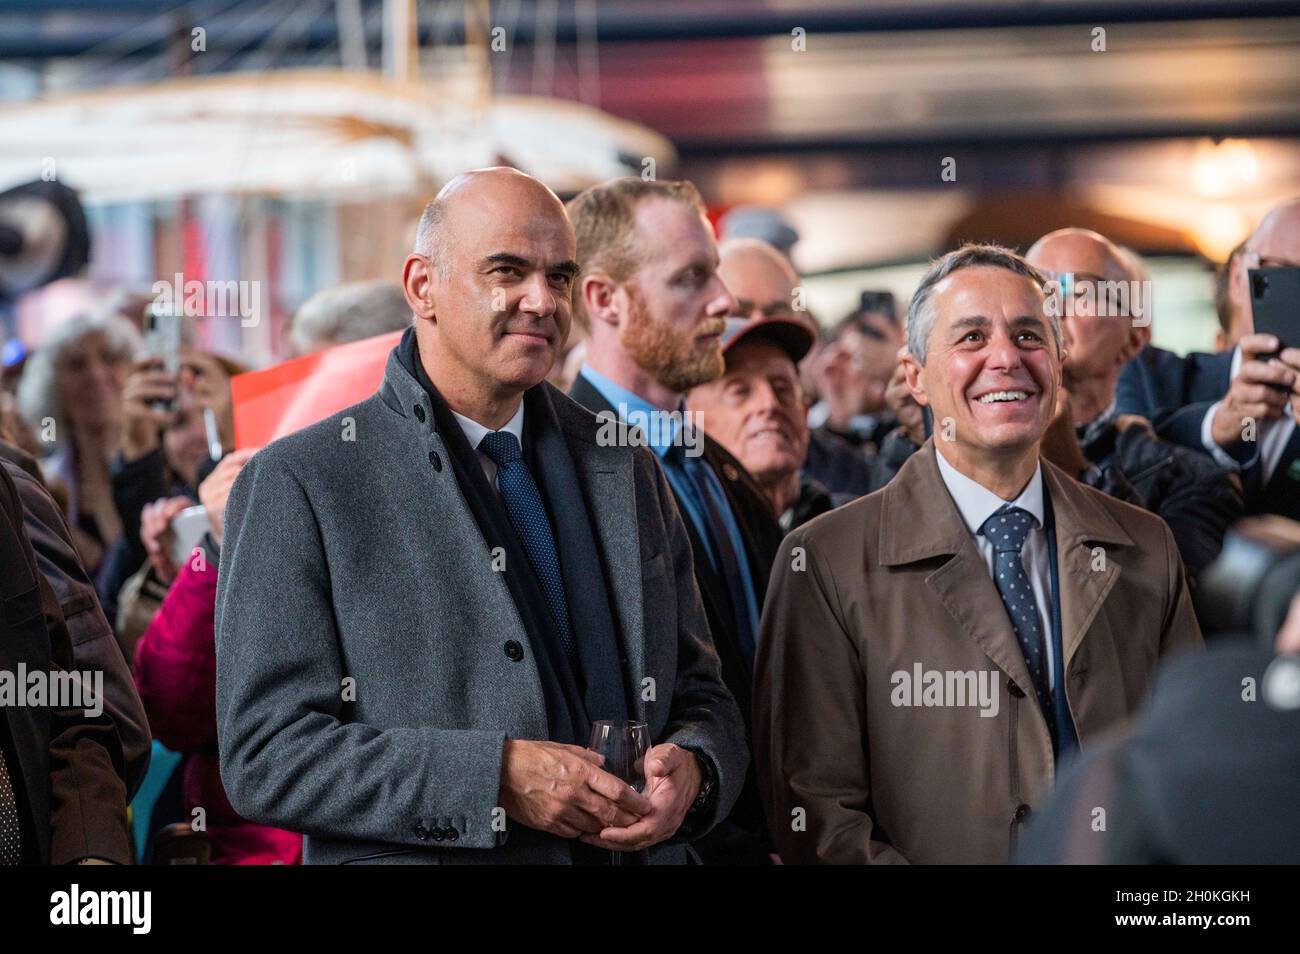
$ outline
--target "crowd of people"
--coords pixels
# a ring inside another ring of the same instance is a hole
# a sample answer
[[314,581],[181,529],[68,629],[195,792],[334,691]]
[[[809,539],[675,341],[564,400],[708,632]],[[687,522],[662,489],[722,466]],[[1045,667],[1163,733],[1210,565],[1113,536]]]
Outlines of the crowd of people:
[[[112,307],[60,323],[30,356],[1,408],[6,666],[103,676],[103,709],[6,707],[0,726],[0,862],[150,862],[160,830],[191,836],[211,863],[799,863],[1211,860],[1172,836],[1148,796],[1195,767],[1114,747],[1121,733],[1157,733],[1143,713],[1166,656],[1209,657],[1191,597],[1235,523],[1248,514],[1300,519],[1300,346],[1253,331],[1248,270],[1300,266],[1300,199],[1275,207],[1217,272],[1218,352],[1179,356],[1151,344],[1151,279],[1139,255],[1088,229],[1053,230],[1024,251],[969,243],[933,261],[900,315],[891,294],[865,291],[852,313],[820,323],[806,311],[800,277],[783,248],[754,237],[718,240],[692,184],[625,178],[590,187],[567,203],[519,171],[488,168],[457,177],[427,206],[397,279],[327,288],[299,307],[287,337],[295,354],[402,330],[375,396],[261,449],[235,449],[230,380],[244,365],[186,342],[175,374],[143,346],[143,311]],[[1234,804],[1252,826],[1221,846],[1232,860],[1285,860],[1300,842],[1295,782],[1277,781],[1300,736],[1294,711],[1240,723],[1279,751]],[[1095,827],[1097,765],[1142,777],[1112,838]],[[650,746],[623,771],[588,748],[595,725],[642,723]],[[1168,701],[1156,692],[1152,710],[1194,723],[1229,702]],[[201,503],[208,527],[192,550],[176,553],[177,518]],[[181,756],[176,772],[145,785],[150,768],[150,750]],[[1276,652],[1300,650],[1300,600]],[[1236,648],[1225,679],[1262,662]],[[1120,305],[1095,293],[1102,285],[1133,290]]]

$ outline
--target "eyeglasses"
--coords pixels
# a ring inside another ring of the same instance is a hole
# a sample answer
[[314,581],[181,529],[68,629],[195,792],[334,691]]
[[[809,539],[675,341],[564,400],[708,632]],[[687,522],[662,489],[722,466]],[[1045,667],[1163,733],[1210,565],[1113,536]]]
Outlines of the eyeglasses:
[[[1077,294],[1083,294],[1086,287],[1093,286],[1105,280],[1100,276],[1092,273],[1082,272],[1046,272],[1049,283],[1055,283],[1055,288],[1062,296],[1067,298]],[[1053,290],[1049,288],[1049,293]]]

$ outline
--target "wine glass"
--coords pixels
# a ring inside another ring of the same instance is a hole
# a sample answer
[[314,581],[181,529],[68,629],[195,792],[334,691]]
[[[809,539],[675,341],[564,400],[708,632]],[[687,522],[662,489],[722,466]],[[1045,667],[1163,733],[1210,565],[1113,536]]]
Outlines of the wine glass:
[[[590,742],[587,748],[602,757],[602,769],[627,783],[635,792],[642,793],[645,787],[644,757],[650,746],[649,728],[646,722],[600,720],[593,723]],[[618,865],[622,863],[622,852],[613,850],[611,864]]]

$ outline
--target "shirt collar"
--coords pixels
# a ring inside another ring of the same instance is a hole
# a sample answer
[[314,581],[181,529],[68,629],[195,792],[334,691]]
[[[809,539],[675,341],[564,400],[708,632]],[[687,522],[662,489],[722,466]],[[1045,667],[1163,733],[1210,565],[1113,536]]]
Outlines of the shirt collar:
[[676,413],[670,412],[656,406],[642,397],[614,382],[585,363],[578,372],[615,408],[621,421],[640,428],[645,433],[647,445],[662,460],[674,446],[681,443],[678,437],[686,402],[681,402]]
[[[985,521],[1008,502],[959,471],[947,462],[943,454],[936,448],[935,454],[941,477],[972,535],[978,536]],[[1044,498],[1041,462],[1036,464],[1034,474],[1019,497],[1009,503],[1030,513],[1040,529],[1044,524]]]
[[1088,422],[1075,428],[1078,439],[1081,445],[1086,446],[1102,434],[1118,415],[1117,401],[1113,399],[1108,408],[1099,415]]
[[[471,448],[477,449],[484,436],[491,433],[490,429],[475,421],[458,413],[453,410],[452,413],[460,426]],[[525,402],[521,399],[518,409],[509,421],[500,429],[514,435],[522,448],[522,439]]]

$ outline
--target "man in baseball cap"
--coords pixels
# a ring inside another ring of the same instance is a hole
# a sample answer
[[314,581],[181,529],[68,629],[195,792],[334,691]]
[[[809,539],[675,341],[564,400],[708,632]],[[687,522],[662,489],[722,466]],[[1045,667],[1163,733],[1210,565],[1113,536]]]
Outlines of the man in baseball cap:
[[690,391],[688,409],[698,413],[704,430],[739,460],[759,486],[786,532],[841,503],[816,481],[801,472],[809,441],[805,403],[796,367],[812,347],[816,336],[811,324],[794,308],[798,277],[788,260],[767,242],[741,238],[721,245],[719,274],[737,302],[737,315],[729,318],[721,340],[726,372],[719,378]]

